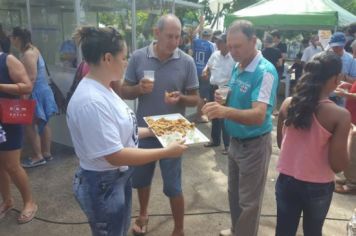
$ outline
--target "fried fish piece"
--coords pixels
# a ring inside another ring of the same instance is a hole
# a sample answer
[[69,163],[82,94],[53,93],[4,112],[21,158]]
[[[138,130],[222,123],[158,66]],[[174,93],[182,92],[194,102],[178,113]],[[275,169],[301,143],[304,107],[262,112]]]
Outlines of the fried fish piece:
[[171,134],[176,132],[180,133],[183,137],[185,137],[187,133],[195,128],[195,124],[191,123],[186,120],[181,118],[174,120],[170,120],[163,117],[154,121],[151,117],[146,119],[148,125],[154,132],[157,136],[161,136]]
[[173,92],[171,92],[165,91],[165,96],[168,97],[173,97],[174,96]]

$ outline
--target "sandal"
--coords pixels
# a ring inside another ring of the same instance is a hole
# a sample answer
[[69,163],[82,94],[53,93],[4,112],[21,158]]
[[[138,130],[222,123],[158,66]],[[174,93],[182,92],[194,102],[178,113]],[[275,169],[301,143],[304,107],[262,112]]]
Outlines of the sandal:
[[345,179],[337,178],[339,179],[335,179],[335,183],[341,185],[347,184],[346,183],[346,179]]
[[50,161],[54,159],[52,155],[48,155],[50,156],[43,156],[46,162]]
[[198,123],[208,123],[209,121],[209,119],[205,117],[198,117],[200,118],[196,118],[195,122]]
[[24,224],[29,222],[32,221],[35,216],[38,209],[38,206],[35,204],[34,208],[32,210],[28,211],[22,211],[20,215],[17,220],[18,222],[18,224]]
[[13,205],[8,205],[10,206],[5,207],[5,203],[4,205],[3,203],[0,209],[0,220],[4,218],[7,214],[9,212],[13,209]]
[[349,187],[345,184],[341,185],[343,184],[337,184],[336,182],[335,187],[334,193],[335,192],[341,194],[345,194],[356,195],[356,189],[351,188]]
[[139,217],[137,217],[132,228],[133,235],[136,236],[142,236],[146,234],[147,233],[148,225],[148,218],[144,219]]

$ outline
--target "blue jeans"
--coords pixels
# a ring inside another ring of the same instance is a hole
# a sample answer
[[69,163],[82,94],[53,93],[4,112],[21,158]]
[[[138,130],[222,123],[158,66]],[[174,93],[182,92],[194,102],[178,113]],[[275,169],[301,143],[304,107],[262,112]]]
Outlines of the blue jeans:
[[[182,194],[181,173],[181,158],[176,158],[172,159],[163,159],[159,160],[160,168],[163,181],[163,191],[166,196],[170,198],[179,196]],[[156,164],[156,162],[151,162],[144,165],[134,167],[134,171],[132,177],[132,184],[134,188],[143,188],[147,187],[151,185],[154,172]],[[159,142],[157,138],[147,138],[139,140],[139,147],[147,149],[158,148],[163,148]]]
[[88,219],[93,236],[126,236],[130,225],[132,192],[130,176],[131,176],[132,170],[130,169],[124,172],[120,172],[119,170],[103,171],[103,172],[85,170],[79,167],[75,175],[73,186],[74,193],[77,200]]
[[280,174],[276,183],[277,218],[276,236],[295,236],[297,230],[301,214],[303,211],[303,230],[305,236],[322,236],[322,228],[331,203],[334,186],[334,182],[326,183],[312,183],[298,180],[288,175]]

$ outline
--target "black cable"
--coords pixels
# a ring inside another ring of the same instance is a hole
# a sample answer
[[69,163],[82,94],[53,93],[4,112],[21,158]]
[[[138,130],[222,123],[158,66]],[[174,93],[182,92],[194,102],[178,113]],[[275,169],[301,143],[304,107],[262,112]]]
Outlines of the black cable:
[[[44,218],[38,217],[34,217],[34,219],[44,222],[53,224],[68,225],[77,225],[86,224],[90,223],[88,221],[78,222],[69,222],[59,221],[49,220]],[[197,216],[204,215],[223,214],[230,214],[230,211],[227,211],[222,210],[218,211],[202,212],[193,213],[189,213],[183,214],[186,216]],[[335,218],[327,217],[326,220],[337,221],[342,221],[346,222],[350,220],[349,219],[339,218]],[[172,216],[171,214],[163,213],[161,214],[150,214],[149,217],[153,217]],[[274,214],[261,214],[261,217],[271,218],[275,218],[278,217]],[[12,210],[18,213],[20,213],[20,211],[14,208]],[[131,216],[131,218],[135,218],[139,216],[137,216]]]

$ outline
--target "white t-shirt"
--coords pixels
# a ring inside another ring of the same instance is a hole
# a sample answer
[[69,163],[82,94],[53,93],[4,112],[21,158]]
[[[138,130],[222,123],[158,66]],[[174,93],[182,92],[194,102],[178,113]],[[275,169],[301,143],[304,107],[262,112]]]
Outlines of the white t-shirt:
[[114,166],[105,160],[105,156],[119,151],[125,147],[137,147],[138,141],[138,129],[135,114],[117,94],[112,90],[107,88],[100,83],[92,79],[84,77],[79,84],[69,103],[67,111],[67,121],[76,154],[80,161],[80,165],[83,169],[97,171],[113,170],[118,168],[122,171],[127,170],[128,166]]
[[211,71],[210,84],[215,85],[225,85],[227,84],[231,77],[232,70],[234,66],[236,63],[233,59],[229,53],[224,56],[222,55],[220,51],[215,51],[208,60],[207,65]]
[[316,54],[322,51],[323,50],[319,47],[316,47],[316,48],[312,45],[304,49],[303,54],[301,60],[302,61],[306,63],[310,61],[313,57]]

